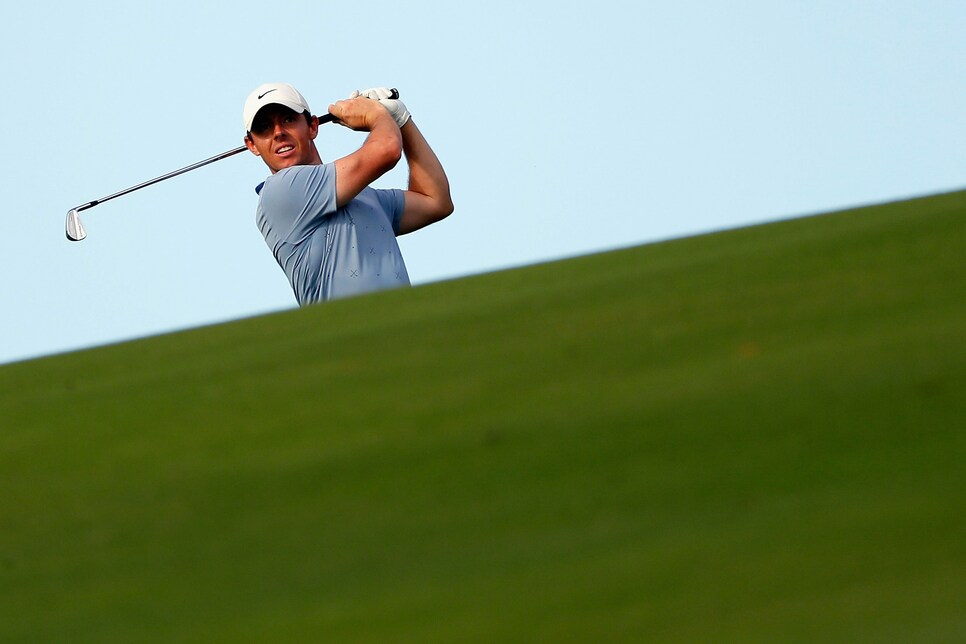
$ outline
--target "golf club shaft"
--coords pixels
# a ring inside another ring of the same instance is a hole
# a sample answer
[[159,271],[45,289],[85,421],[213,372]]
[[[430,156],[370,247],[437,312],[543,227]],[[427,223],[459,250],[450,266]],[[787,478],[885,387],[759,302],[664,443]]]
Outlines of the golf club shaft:
[[[244,145],[222,153],[202,161],[198,162],[144,182],[126,189],[76,207],[72,210],[79,212],[93,207],[99,204],[185,173],[245,151],[248,148]],[[335,117],[328,113],[319,117],[319,124],[327,123],[333,121]]]
[[[94,207],[99,204],[201,167],[225,158],[241,153],[247,149],[247,144],[225,152],[207,159],[144,182],[113,194],[78,206],[68,211],[65,227],[67,239],[71,241],[80,241],[86,238],[87,234],[79,216],[80,212]],[[335,117],[329,112],[317,118],[320,124],[336,121]],[[398,99],[399,95],[398,90],[392,88],[390,95],[390,99]]]

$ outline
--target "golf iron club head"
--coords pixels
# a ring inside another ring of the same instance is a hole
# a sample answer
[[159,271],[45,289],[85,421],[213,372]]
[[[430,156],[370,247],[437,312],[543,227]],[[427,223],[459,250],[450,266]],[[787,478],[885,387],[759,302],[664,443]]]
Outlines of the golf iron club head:
[[66,235],[69,240],[74,241],[80,241],[86,238],[87,234],[76,209],[72,209],[67,213],[66,224]]

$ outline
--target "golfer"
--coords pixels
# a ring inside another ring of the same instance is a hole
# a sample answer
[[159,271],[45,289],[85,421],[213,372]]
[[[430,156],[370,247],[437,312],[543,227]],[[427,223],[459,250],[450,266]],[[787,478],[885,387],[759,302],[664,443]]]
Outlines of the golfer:
[[[391,90],[381,87],[355,93],[327,108],[340,125],[369,134],[357,152],[324,164],[314,142],[320,125],[304,98],[291,84],[269,83],[254,89],[244,104],[245,146],[268,165],[271,175],[255,188],[259,196],[255,220],[268,245],[289,280],[300,306],[410,284],[409,277],[396,238],[445,218],[454,210],[444,169],[400,100],[393,100]],[[369,185],[396,165],[404,153],[409,167],[409,189],[373,189]]]

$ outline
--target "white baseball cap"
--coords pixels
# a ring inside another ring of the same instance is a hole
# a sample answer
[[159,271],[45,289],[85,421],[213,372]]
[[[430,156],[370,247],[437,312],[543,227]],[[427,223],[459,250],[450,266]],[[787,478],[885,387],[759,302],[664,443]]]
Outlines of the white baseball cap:
[[299,113],[307,111],[311,112],[306,100],[294,87],[286,83],[266,83],[255,89],[248,97],[245,103],[243,113],[243,120],[246,132],[250,132],[253,122],[258,111],[268,104],[280,104]]

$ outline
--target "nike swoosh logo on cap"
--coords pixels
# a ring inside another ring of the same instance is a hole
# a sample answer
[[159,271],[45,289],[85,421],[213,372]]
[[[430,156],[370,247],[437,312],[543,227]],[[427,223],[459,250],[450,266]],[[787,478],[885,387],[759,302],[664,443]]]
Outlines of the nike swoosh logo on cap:
[[277,90],[277,88],[273,88],[258,96],[257,99],[260,100],[266,95],[269,93]]

